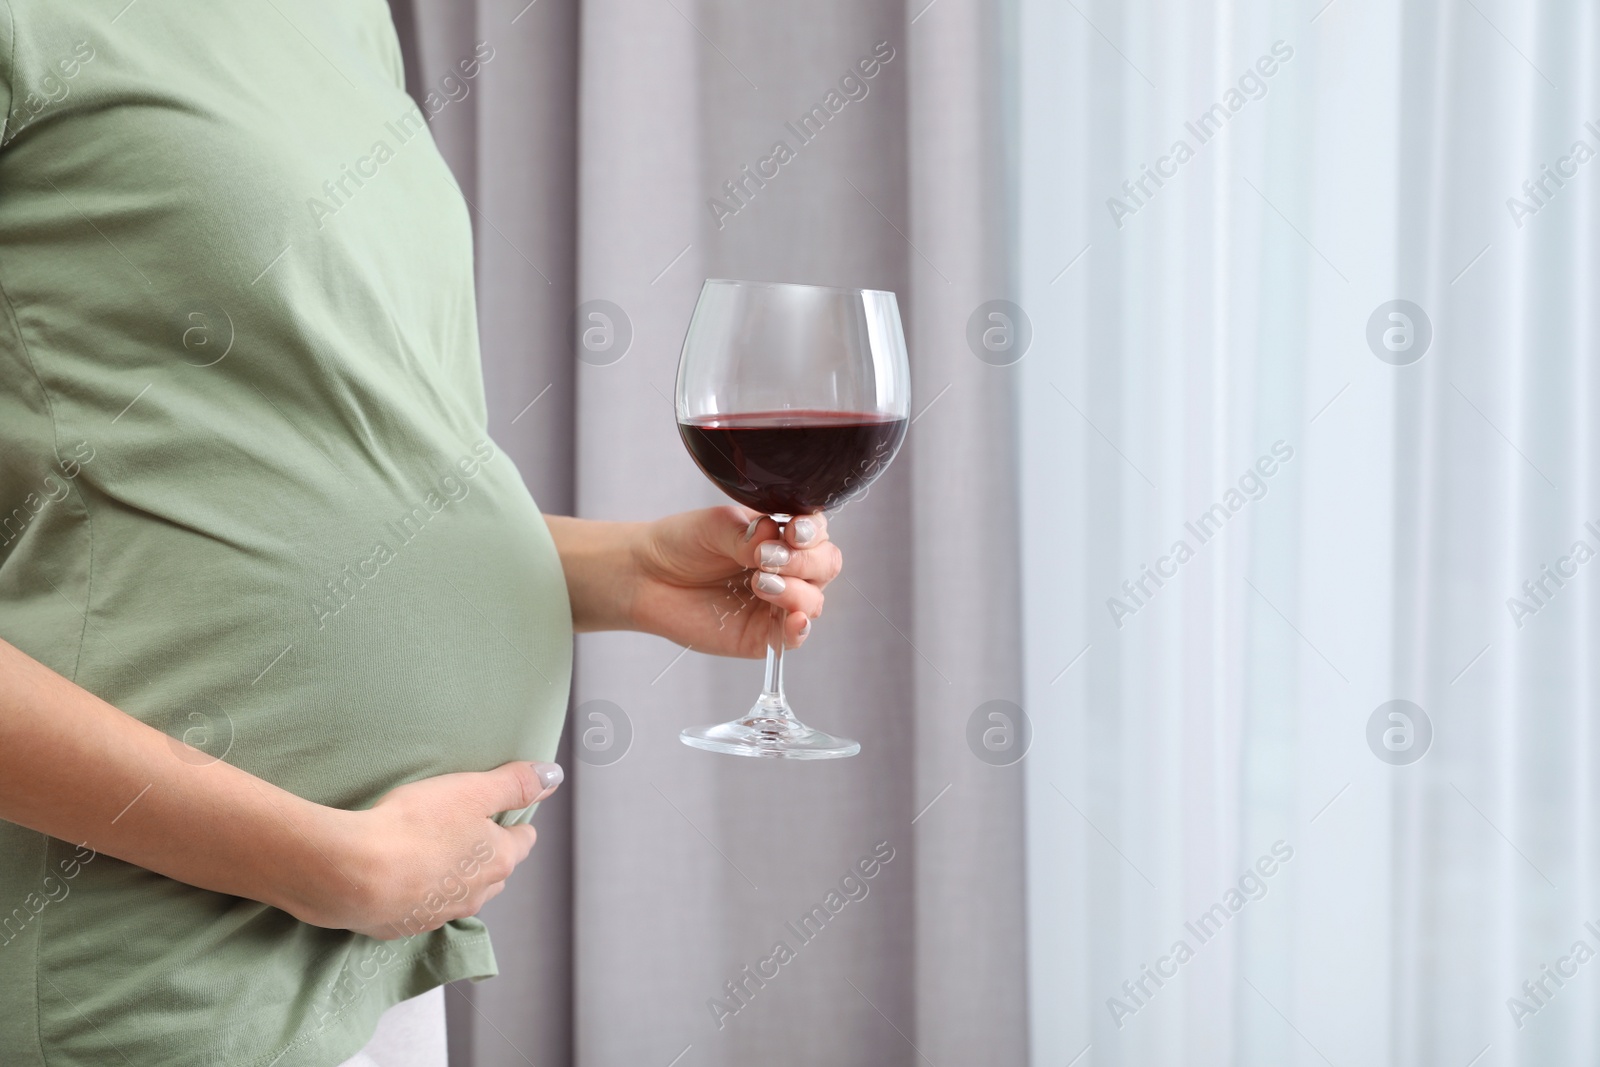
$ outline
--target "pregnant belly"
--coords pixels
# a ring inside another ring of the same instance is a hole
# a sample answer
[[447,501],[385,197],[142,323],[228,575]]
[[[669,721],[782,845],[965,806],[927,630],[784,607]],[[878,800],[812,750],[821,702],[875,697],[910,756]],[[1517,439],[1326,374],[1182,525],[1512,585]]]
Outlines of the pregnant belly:
[[570,611],[561,566],[546,525],[509,460],[498,455],[466,479],[406,491],[357,489],[307,521],[280,496],[275,514],[208,532],[204,513],[188,522],[159,521],[135,508],[100,507],[95,510],[95,617],[87,628],[80,683],[200,751],[174,746],[175,755],[195,763],[221,758],[316,802],[349,808],[364,807],[398,784],[446,772],[487,769],[513,759],[553,759],[565,713],[571,669]]
[[521,485],[492,479],[461,500],[444,497],[437,513],[425,503],[385,522],[356,553],[305,598],[300,640],[258,685],[274,679],[277,695],[270,733],[274,779],[298,793],[347,807],[368,804],[397,783],[454,771],[488,769],[512,759],[553,760],[567,703],[571,664],[571,624],[564,578],[546,527]]

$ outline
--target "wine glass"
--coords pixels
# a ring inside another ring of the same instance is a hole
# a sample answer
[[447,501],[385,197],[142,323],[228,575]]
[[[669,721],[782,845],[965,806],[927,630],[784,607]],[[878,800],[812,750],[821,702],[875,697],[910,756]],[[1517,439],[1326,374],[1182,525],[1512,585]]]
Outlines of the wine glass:
[[[781,283],[710,279],[704,283],[683,344],[676,386],[676,412],[681,438],[700,469],[735,501],[770,516],[782,530],[797,515],[831,509],[862,493],[896,455],[907,429],[910,383],[903,331],[894,292]],[[714,752],[761,757],[808,759],[838,758],[857,754],[860,743],[805,726],[793,713],[783,691],[783,610],[768,604],[771,621],[763,691],[745,716],[725,723],[682,730],[683,743]]]

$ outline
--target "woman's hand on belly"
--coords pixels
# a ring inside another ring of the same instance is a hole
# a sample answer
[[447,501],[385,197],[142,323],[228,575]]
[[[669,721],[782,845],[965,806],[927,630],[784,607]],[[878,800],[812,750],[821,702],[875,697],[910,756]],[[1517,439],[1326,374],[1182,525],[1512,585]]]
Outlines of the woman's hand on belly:
[[563,779],[560,766],[515,761],[488,772],[447,774],[411,783],[390,791],[368,810],[352,812],[328,810],[326,849],[332,872],[306,882],[304,893],[287,908],[298,919],[317,926],[352,930],[386,941],[440,928],[449,921],[473,915],[504,889],[507,877],[532,849],[537,835],[531,824],[502,828],[492,817],[501,812],[523,808],[550,796]]
[[823,588],[841,572],[842,554],[828,538],[825,515],[800,516],[787,525],[780,540],[774,520],[742,507],[729,505],[671,515],[649,523],[600,522],[559,516],[546,517],[566,575],[576,631],[624,629],[650,632],[705,653],[752,658],[764,656],[770,632],[770,603],[785,612],[785,647],[799,647],[824,607]]
[[[79,845],[80,852],[107,854],[190,885],[272,905],[307,923],[392,939],[429,930],[476,912],[503,889],[507,877],[536,841],[532,826],[501,827],[491,816],[542,801],[559,785],[563,774],[556,764],[511,763],[487,772],[447,774],[400,786],[366,811],[345,811],[314,803],[184,744],[98,698],[0,639],[0,819]],[[209,817],[207,834],[192,833],[198,817]]]

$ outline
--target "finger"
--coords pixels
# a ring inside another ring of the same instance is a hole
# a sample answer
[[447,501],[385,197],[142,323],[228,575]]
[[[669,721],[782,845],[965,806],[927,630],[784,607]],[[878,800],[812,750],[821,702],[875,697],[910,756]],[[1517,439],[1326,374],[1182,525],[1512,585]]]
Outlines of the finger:
[[716,547],[743,568],[752,569],[760,566],[760,550],[764,544],[778,544],[779,531],[776,523],[769,517],[760,515],[741,508],[727,508],[727,518],[717,526]]
[[741,509],[746,517],[741,524],[739,544],[744,545],[752,544],[775,537],[778,529],[776,522],[768,516],[751,512],[747,509]]
[[821,614],[824,598],[820,589],[806,581],[796,578],[787,578],[759,571],[751,580],[752,591],[761,599],[774,604],[790,612],[800,612],[813,619]]
[[828,540],[828,521],[826,515],[821,512],[795,518],[785,528],[784,539],[792,547],[798,549],[807,549],[814,548]]
[[490,771],[467,775],[471,780],[471,790],[480,812],[486,815],[522,809],[548,796],[562,782],[564,775],[562,768],[554,763],[531,763],[524,761],[514,761]]
[[[490,883],[503,880],[511,874],[515,867],[525,860],[533,848],[537,835],[532,826],[523,825],[503,830],[499,835],[492,835],[491,854],[482,861],[479,881]],[[489,824],[492,831],[500,828],[492,820]]]
[[502,881],[489,886],[478,899],[477,906],[471,914],[476,914],[487,902],[497,896],[505,890],[506,886],[506,882]]
[[742,508],[727,507],[719,510],[723,513],[716,527],[718,546],[743,567],[752,569],[768,566],[762,555],[763,548],[771,557],[774,549],[781,549],[792,554],[808,549],[815,549],[828,541],[827,517],[819,513],[799,517],[787,523],[780,538],[778,526],[773,519]]
[[785,620],[784,635],[786,649],[794,649],[799,647],[809,635],[812,628],[810,617],[801,612],[790,612]]
[[525,860],[535,845],[537,838],[537,830],[530,824],[523,824],[504,829],[499,842],[494,846],[499,850],[503,850],[510,860],[513,868]]
[[793,550],[781,541],[774,540],[760,544],[757,556],[757,564],[760,570],[805,580],[822,587],[839,575],[842,568],[842,553],[834,543],[828,542],[807,550]]

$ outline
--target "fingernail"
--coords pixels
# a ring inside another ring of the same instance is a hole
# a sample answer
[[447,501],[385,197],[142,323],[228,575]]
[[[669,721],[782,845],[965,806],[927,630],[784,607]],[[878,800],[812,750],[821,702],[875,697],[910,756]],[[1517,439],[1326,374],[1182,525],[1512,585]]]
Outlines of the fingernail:
[[808,636],[811,629],[811,620],[808,616],[804,621],[801,629],[799,632],[799,636],[803,639]]
[[762,572],[758,577],[756,584],[758,591],[770,595],[779,595],[784,591],[786,584],[783,578],[777,575]]
[[758,516],[751,520],[747,527],[742,539],[742,543],[747,543],[752,539],[756,532],[761,521],[761,516]]
[[803,546],[811,543],[816,537],[816,525],[811,519],[801,518],[794,521],[793,526],[793,539],[796,545]]
[[564,771],[560,765],[553,763],[533,763],[532,766],[543,788],[547,790],[561,784],[564,779]]
[[775,571],[788,563],[791,557],[790,550],[779,541],[764,542],[759,549],[759,564],[762,569]]

